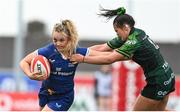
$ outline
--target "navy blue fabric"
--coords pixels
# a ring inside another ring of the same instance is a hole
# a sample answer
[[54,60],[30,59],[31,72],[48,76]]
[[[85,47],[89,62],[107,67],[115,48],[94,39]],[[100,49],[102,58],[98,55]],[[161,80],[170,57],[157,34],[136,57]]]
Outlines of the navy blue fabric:
[[[67,110],[65,109],[69,108],[73,101],[74,97],[74,77],[76,69],[78,65],[78,63],[74,64],[68,59],[64,59],[61,54],[62,53],[59,53],[53,43],[51,43],[46,46],[39,49],[38,50],[38,55],[42,55],[46,57],[49,60],[51,68],[50,77],[42,82],[42,85],[39,92],[39,103],[41,107],[44,107],[47,103],[50,108],[57,110],[56,105],[57,102],[57,106],[59,105],[63,106],[60,108],[63,110]],[[87,54],[88,50],[87,48],[81,48],[77,47],[75,52],[80,54],[85,55]],[[53,91],[53,95],[49,95],[48,89],[49,89]],[[58,97],[56,96],[60,96],[60,98]],[[69,95],[68,97],[66,96]]]

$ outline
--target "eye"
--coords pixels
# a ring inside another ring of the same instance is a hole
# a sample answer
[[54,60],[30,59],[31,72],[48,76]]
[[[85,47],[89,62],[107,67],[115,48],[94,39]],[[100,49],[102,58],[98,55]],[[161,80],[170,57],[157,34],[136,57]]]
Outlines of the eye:
[[66,39],[62,38],[58,40],[61,42],[66,41],[64,40]]
[[54,38],[53,41],[56,42],[57,42],[57,39]]

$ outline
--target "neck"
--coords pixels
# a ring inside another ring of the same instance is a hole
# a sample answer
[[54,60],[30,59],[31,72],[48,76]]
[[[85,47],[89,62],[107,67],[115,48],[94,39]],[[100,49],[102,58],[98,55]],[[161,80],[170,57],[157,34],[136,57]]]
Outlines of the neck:
[[64,59],[68,59],[69,55],[70,56],[68,52],[65,52],[61,53],[61,54]]
[[135,28],[133,26],[130,30],[129,35],[130,35],[134,32]]
[[69,52],[65,51],[60,53],[67,57],[69,56]]

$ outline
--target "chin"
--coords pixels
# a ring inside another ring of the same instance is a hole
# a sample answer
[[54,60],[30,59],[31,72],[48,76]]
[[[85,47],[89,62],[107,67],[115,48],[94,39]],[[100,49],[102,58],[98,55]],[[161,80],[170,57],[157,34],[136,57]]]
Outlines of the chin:
[[60,52],[63,52],[65,50],[63,49],[58,49],[60,48],[56,49]]
[[123,41],[125,41],[129,38],[122,38]]

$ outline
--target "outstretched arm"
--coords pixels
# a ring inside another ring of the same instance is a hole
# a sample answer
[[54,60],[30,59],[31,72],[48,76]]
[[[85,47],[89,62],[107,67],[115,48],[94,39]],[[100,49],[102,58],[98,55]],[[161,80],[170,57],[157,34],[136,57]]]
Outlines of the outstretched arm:
[[94,45],[88,48],[90,49],[98,51],[110,51],[114,50],[110,48],[107,44],[108,43],[103,43],[105,44]]
[[90,56],[103,55],[108,55],[113,52],[111,51],[109,51],[103,52],[91,49],[89,49],[89,51],[88,55]]
[[97,55],[91,56],[92,55],[84,56],[79,54],[75,54],[71,56],[70,60],[73,61],[84,63],[94,64],[98,64],[100,65],[105,64],[109,64],[113,63],[117,61],[128,60],[125,56],[115,51],[111,52],[110,51],[108,55],[108,53],[105,55],[103,55],[103,51],[101,55]]

